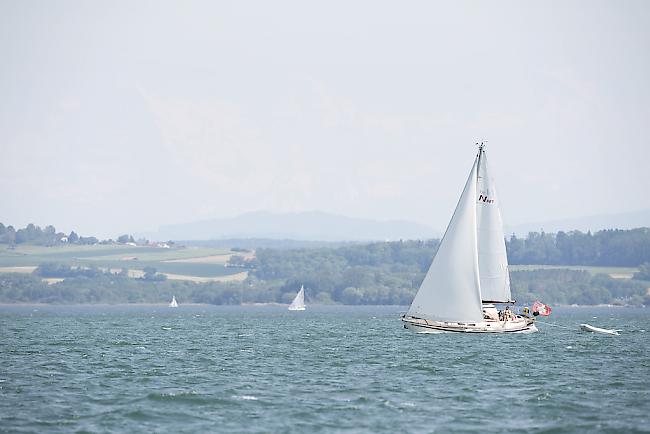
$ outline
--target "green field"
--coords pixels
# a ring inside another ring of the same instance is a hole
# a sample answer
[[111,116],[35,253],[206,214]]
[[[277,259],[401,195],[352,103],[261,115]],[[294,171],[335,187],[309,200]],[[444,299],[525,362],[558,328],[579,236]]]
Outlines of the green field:
[[593,275],[600,274],[606,274],[613,277],[626,278],[631,278],[633,274],[638,271],[638,267],[621,267],[601,266],[559,265],[511,265],[509,267],[510,271],[524,271],[544,269],[565,269],[583,271],[587,271]]
[[239,273],[243,269],[226,267],[221,263],[164,262],[164,261],[233,254],[227,249],[220,248],[190,247],[177,247],[169,249],[150,247],[139,247],[119,245],[96,245],[88,246],[68,245],[49,247],[20,245],[14,249],[0,249],[0,267],[14,267],[37,266],[43,263],[51,262],[82,267],[96,266],[101,268],[141,270],[145,267],[155,267],[158,272],[201,277],[216,277]]

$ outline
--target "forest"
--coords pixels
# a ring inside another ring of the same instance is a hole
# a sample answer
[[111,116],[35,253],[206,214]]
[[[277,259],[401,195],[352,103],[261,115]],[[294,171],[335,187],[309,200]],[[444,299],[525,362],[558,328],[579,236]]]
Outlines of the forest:
[[594,233],[577,231],[552,233],[532,232],[525,238],[517,238],[514,234],[506,242],[509,264],[516,264],[583,265],[604,266],[637,266],[641,264],[650,262],[650,228],[645,227],[627,230],[602,230]]

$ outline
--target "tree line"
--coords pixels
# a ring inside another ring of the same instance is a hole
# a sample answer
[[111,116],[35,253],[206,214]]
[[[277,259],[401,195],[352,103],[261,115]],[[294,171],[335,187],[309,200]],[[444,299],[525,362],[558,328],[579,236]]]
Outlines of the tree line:
[[[90,279],[99,277],[104,275],[109,276],[118,276],[124,278],[129,278],[128,269],[123,268],[118,272],[114,272],[110,270],[105,270],[95,266],[85,266],[81,267],[53,262],[41,263],[34,271],[34,274],[43,278],[72,278],[81,277]],[[158,282],[167,280],[166,275],[157,272],[156,267],[146,266],[142,268],[143,276],[136,279],[150,281],[154,281]]]
[[[83,245],[102,244],[112,244],[116,242],[120,244],[133,243],[137,243],[132,235],[126,234],[121,235],[114,241],[111,239],[100,240],[94,236],[90,236],[86,237],[78,235],[74,230],[67,234],[63,232],[57,232],[55,227],[51,225],[47,225],[44,229],[37,225],[30,223],[25,227],[17,230],[11,225],[6,226],[0,222],[0,244],[7,244],[11,246],[19,244],[24,244],[46,246],[52,246],[64,244],[79,244]],[[143,239],[137,241],[138,244],[146,245],[150,241]],[[168,241],[167,244],[173,245],[173,241]]]
[[71,231],[69,235],[62,232],[57,232],[54,226],[48,225],[43,229],[39,226],[30,223],[24,228],[16,230],[12,225],[6,226],[0,222],[0,244],[7,244],[11,245],[20,244],[29,244],[47,246],[52,246],[63,243],[80,244],[95,244],[100,241],[94,236],[87,237],[79,236],[75,231]]
[[577,231],[564,232],[560,231],[556,233],[532,232],[525,238],[518,238],[513,234],[506,243],[509,264],[585,265],[600,266],[638,266],[644,263],[650,262],[650,227],[625,230],[602,230],[594,233]]

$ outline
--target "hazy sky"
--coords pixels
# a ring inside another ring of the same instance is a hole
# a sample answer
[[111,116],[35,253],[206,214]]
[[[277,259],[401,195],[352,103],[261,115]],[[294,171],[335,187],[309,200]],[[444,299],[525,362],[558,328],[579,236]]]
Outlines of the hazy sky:
[[499,192],[505,221],[511,224],[650,208],[650,1],[531,1],[493,2],[377,1],[89,2],[0,0],[0,222],[22,226],[29,222],[104,237],[156,228],[163,224],[231,216],[254,210],[287,211],[320,210],[349,216],[417,221],[442,231],[449,220],[473,160],[476,140],[488,139],[488,154]]

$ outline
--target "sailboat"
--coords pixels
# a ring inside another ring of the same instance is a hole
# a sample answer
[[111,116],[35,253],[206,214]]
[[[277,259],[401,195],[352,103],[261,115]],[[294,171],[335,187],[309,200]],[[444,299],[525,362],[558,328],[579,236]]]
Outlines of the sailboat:
[[[532,333],[537,331],[533,318],[526,315],[516,315],[509,307],[516,302],[511,298],[510,281],[502,223],[495,186],[488,170],[484,145],[482,142],[453,215],[427,273],[406,314],[401,317],[405,328],[421,333],[465,332],[476,333]],[[507,304],[502,311],[497,310],[496,304]]]
[[176,299],[174,295],[169,305],[169,307],[175,308],[178,307],[178,304]]
[[304,291],[304,287],[302,284],[301,287],[299,291],[288,308],[288,310],[295,311],[301,311],[305,310]]

